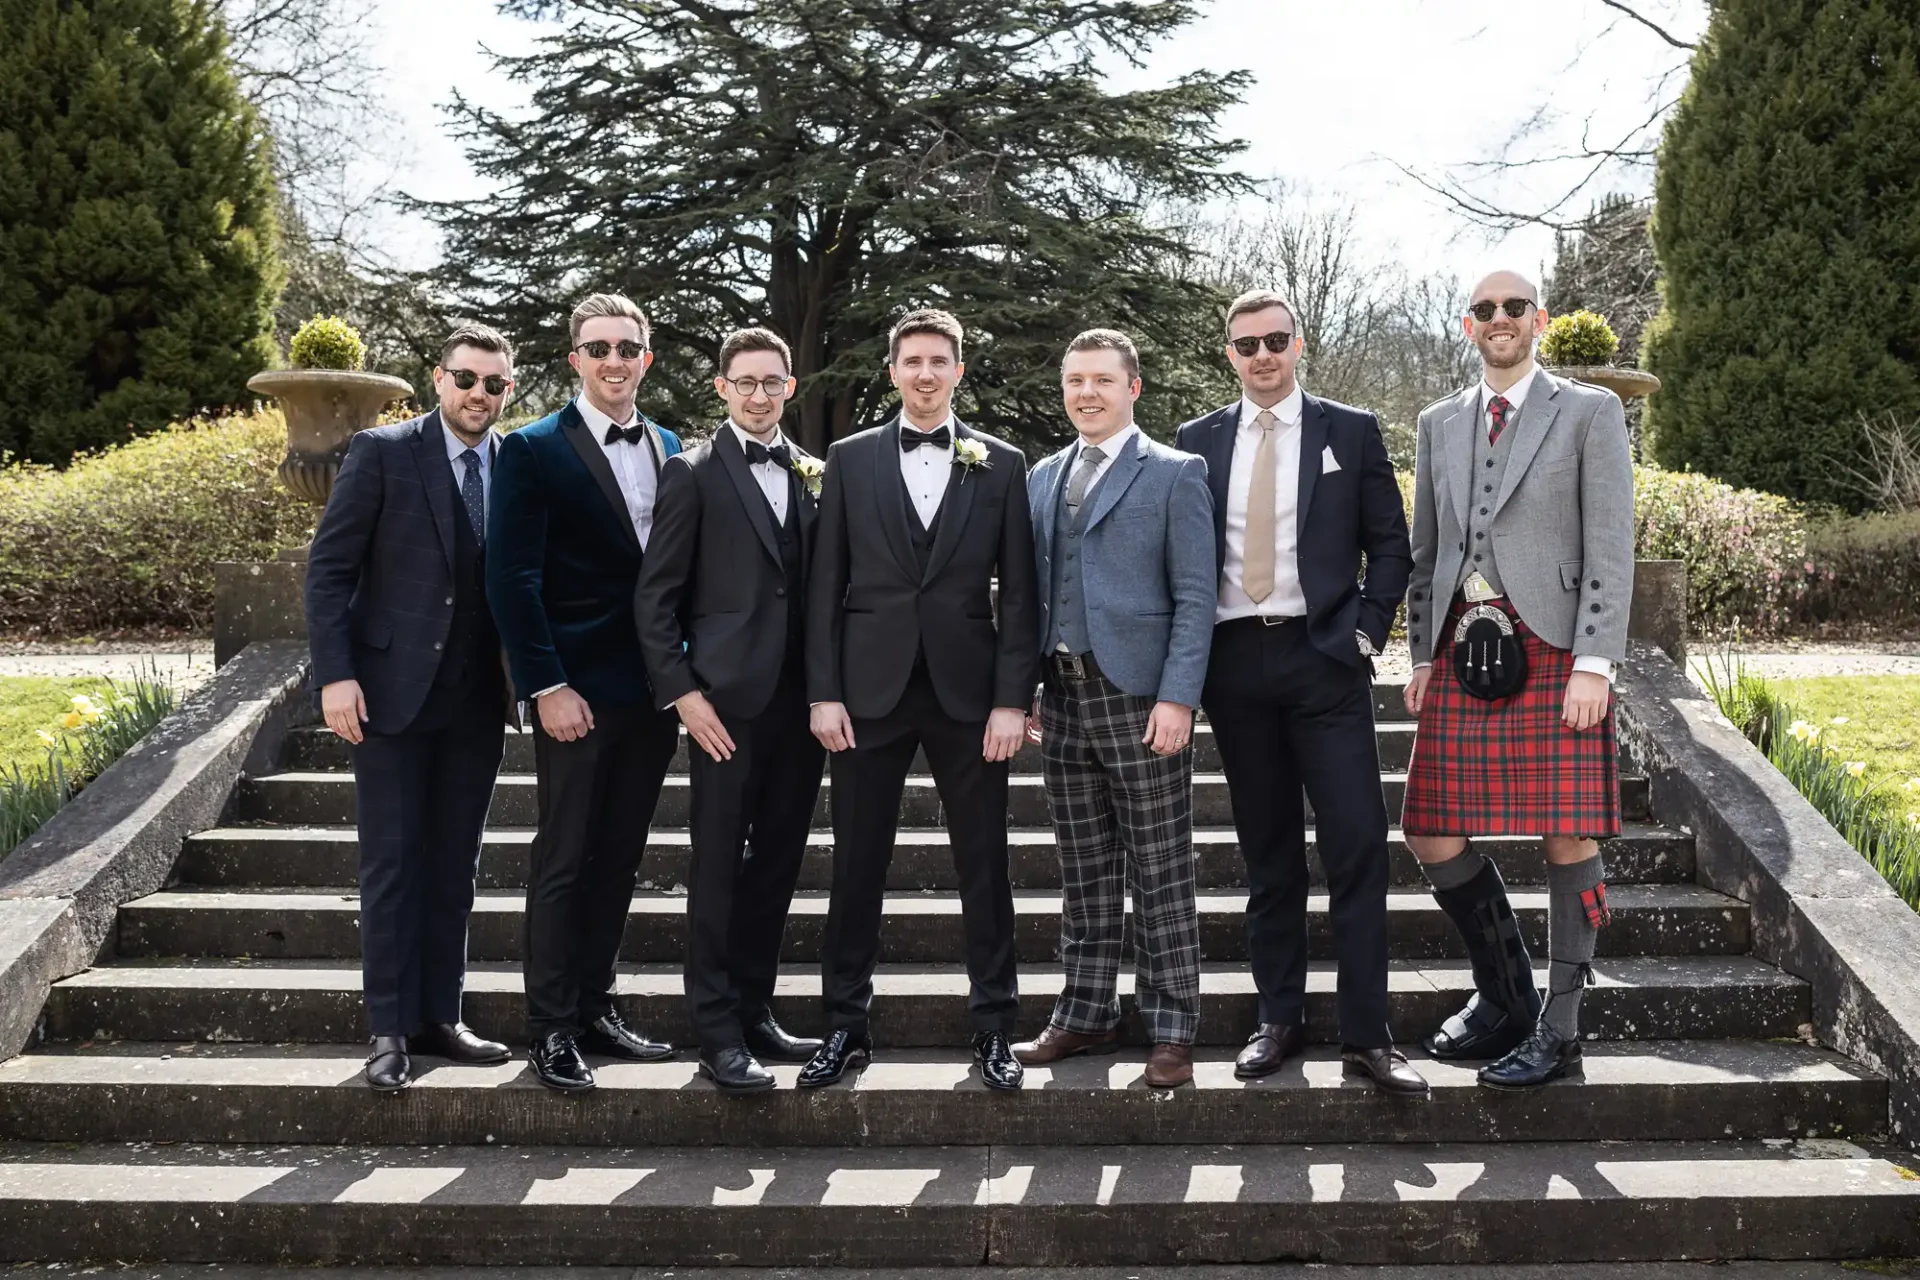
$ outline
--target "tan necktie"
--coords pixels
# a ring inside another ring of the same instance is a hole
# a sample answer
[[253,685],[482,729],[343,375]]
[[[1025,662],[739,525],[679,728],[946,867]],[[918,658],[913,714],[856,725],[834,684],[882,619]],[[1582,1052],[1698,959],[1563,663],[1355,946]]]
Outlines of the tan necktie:
[[1253,422],[1262,433],[1252,462],[1253,471],[1249,490],[1244,542],[1242,590],[1256,604],[1264,601],[1273,592],[1275,564],[1276,481],[1274,459],[1274,429],[1278,422],[1270,411],[1262,409]]

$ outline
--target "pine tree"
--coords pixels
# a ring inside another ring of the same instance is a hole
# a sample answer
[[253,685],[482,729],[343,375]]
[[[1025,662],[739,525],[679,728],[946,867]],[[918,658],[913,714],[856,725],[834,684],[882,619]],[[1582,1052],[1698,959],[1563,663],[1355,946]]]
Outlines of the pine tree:
[[451,282],[474,312],[496,316],[522,344],[524,377],[549,369],[548,397],[563,386],[566,308],[591,287],[623,290],[649,310],[658,357],[642,401],[671,420],[709,424],[718,406],[709,379],[720,336],[734,326],[769,322],[791,342],[802,390],[788,427],[811,450],[882,419],[890,410],[885,334],[910,306],[949,306],[971,331],[961,411],[986,431],[1036,443],[1065,435],[1057,371],[1066,340],[1083,327],[1118,326],[1142,344],[1150,390],[1142,421],[1169,430],[1196,395],[1199,373],[1186,349],[1195,315],[1218,328],[1217,292],[1187,278],[1188,248],[1150,212],[1172,198],[1201,199],[1242,185],[1220,167],[1239,147],[1214,136],[1213,121],[1246,82],[1244,74],[1193,73],[1166,87],[1112,91],[1101,57],[1142,59],[1154,43],[1192,18],[1188,0],[760,0],[749,7],[684,0],[582,0],[561,6],[569,25],[533,55],[505,60],[505,69],[532,88],[533,111],[514,118],[462,100],[455,111],[478,169],[498,190],[472,203],[428,206],[443,225]]
[[1861,413],[1920,415],[1920,0],[1720,0],[1693,64],[1693,77],[1661,148],[1653,232],[1664,275],[1664,309],[1648,332],[1645,365],[1665,383],[1649,404],[1655,454],[1667,467],[1692,467],[1741,485],[1857,508],[1864,499],[1851,472],[1864,466]]
[[229,71],[217,7],[208,0],[0,0],[0,236],[0,387],[5,387],[10,411],[0,417],[0,451],[62,464],[76,452],[116,443],[198,410],[237,403],[246,398],[245,379],[272,361],[272,305],[280,281],[275,255],[274,197],[265,145]]

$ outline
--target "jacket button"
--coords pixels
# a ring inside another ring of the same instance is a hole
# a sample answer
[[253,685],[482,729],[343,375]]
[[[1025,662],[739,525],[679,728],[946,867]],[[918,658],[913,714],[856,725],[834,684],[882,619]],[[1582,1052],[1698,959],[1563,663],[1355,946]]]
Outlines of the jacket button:
[[1590,611],[1596,614],[1601,611],[1602,606],[1598,603],[1595,603],[1590,606]]
[[1483,556],[1477,553],[1473,558],[1475,563],[1479,563],[1483,561]]
[[441,651],[444,647],[442,642],[435,642],[434,646],[433,646],[436,651]]
[[1475,537],[1475,541],[1484,540],[1484,533],[1480,532],[1476,532]]
[[1488,509],[1483,507],[1479,512],[1480,515],[1485,516],[1489,514]]
[[786,592],[784,587],[777,587],[775,593],[777,597],[785,597]]
[[455,598],[450,595],[445,598],[444,604],[451,606],[455,603]]
[[1596,630],[1594,626],[1590,625],[1585,628],[1586,634],[1590,635],[1595,634]]
[[1484,486],[1483,487],[1483,492],[1491,493],[1493,491],[1493,487],[1489,484]]
[[1590,581],[1590,589],[1598,590],[1602,585],[1598,579]]
[[1463,540],[1459,545],[1459,550],[1464,552],[1466,548],[1466,544]]
[[1411,614],[1409,618],[1410,622],[1416,623],[1420,621],[1420,615],[1416,614]]
[[1485,464],[1486,468],[1491,468],[1495,465],[1493,459],[1488,459]]

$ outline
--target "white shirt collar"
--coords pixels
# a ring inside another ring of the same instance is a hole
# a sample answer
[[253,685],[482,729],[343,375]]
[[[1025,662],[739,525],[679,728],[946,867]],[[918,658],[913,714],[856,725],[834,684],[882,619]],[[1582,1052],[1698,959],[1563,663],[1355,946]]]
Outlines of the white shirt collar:
[[611,426],[618,425],[623,428],[631,426],[638,418],[637,407],[627,421],[616,424],[610,416],[603,412],[588,399],[583,392],[575,400],[575,405],[583,420],[592,431],[596,439],[604,443],[607,429]]
[[[759,443],[752,436],[736,423],[729,419],[727,425],[734,433],[743,453],[748,443]],[[776,429],[775,436],[767,447],[772,447],[788,443],[783,431]]]
[[[957,429],[953,414],[950,409],[943,421],[922,434],[929,434],[943,427],[948,428],[950,436],[957,437]],[[921,430],[906,418],[903,411],[898,419],[900,430],[917,431]]]
[[[1282,426],[1292,426],[1299,423],[1303,410],[1303,390],[1296,380],[1293,390],[1270,410]],[[1240,405],[1239,425],[1243,427],[1251,425],[1262,408],[1243,395]]]
[[[440,422],[449,461],[457,467],[463,466],[460,461],[461,456],[468,450],[469,446],[462,442],[442,418]],[[490,465],[490,431],[477,446],[471,446],[478,455],[482,472],[486,472]]]
[[[1105,462],[1110,463],[1124,454],[1127,449],[1133,447],[1133,440],[1139,433],[1140,429],[1137,423],[1130,424],[1096,446],[1102,450]],[[1089,443],[1083,438],[1077,437],[1073,461],[1077,463],[1081,451],[1089,447]]]
[[1516,413],[1521,409],[1532,387],[1539,376],[1540,370],[1537,363],[1522,379],[1503,392],[1494,391],[1484,378],[1480,386],[1480,411],[1482,415],[1486,414],[1493,398],[1497,395],[1505,398]]

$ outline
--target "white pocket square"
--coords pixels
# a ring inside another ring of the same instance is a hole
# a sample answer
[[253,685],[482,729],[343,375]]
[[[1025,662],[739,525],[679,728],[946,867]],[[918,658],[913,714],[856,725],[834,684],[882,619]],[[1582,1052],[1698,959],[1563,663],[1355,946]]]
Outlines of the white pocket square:
[[1333,453],[1330,446],[1324,446],[1322,456],[1322,474],[1329,474],[1342,470]]

